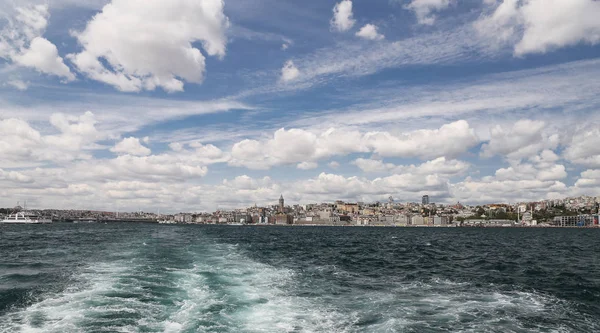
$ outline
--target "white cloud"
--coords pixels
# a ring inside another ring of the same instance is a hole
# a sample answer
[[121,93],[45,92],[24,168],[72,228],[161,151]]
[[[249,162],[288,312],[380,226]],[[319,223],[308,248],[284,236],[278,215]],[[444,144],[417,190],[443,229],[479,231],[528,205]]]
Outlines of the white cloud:
[[370,132],[365,134],[365,140],[368,147],[381,156],[432,158],[443,156],[450,157],[454,157],[467,151],[480,142],[467,121],[460,120],[455,122],[444,125],[438,129],[429,130],[429,129],[418,130],[396,136],[387,132]]
[[508,180],[530,180],[551,181],[564,179],[568,176],[564,165],[555,165],[539,168],[541,167],[528,164],[518,164],[506,168],[502,168],[497,170],[495,175],[496,179],[501,181]]
[[302,202],[314,202],[318,200],[332,201],[337,199],[346,200],[371,202],[377,200],[387,199],[391,195],[398,199],[409,200],[415,200],[425,193],[428,193],[437,197],[447,197],[448,193],[448,184],[445,180],[435,175],[425,175],[397,174],[382,178],[378,178],[371,180],[359,177],[346,177],[334,174],[322,173],[318,177],[311,179],[300,181],[293,184],[296,194],[298,200]]
[[447,159],[444,157],[440,157],[435,159],[428,161],[416,166],[415,165],[405,166],[401,168],[402,172],[405,172],[419,174],[435,174],[447,176],[455,176],[463,174],[472,166],[469,163],[462,161],[454,159]]
[[144,180],[167,181],[172,180],[183,181],[187,179],[204,177],[208,171],[207,167],[197,162],[193,156],[188,156],[168,154],[160,155],[138,156],[126,155],[118,156],[117,158],[104,161],[88,161],[80,163],[74,166],[75,171],[73,172],[72,177],[81,177],[82,180],[97,180],[101,179],[122,180]]
[[435,175],[447,177],[456,176],[464,173],[471,167],[468,163],[458,160],[449,160],[444,157],[441,157],[425,162],[419,165],[396,165],[392,163],[385,163],[381,160],[359,158],[352,162],[352,163],[365,172],[372,173],[394,173],[398,174],[405,173],[417,175]]
[[96,142],[106,137],[102,134],[95,129],[95,117],[90,111],[80,116],[69,116],[62,114],[53,114],[50,120],[51,125],[60,133],[44,135],[32,127],[25,121],[13,118],[0,120],[0,144],[0,167],[12,167],[34,165],[50,162],[55,163],[63,163],[83,159],[91,159],[90,151],[98,148]]
[[573,163],[594,168],[600,168],[600,131],[597,124],[592,124],[578,129],[567,144],[563,154],[564,158]]
[[14,18],[9,19],[8,23],[0,33],[0,57],[7,59],[20,66],[32,68],[38,71],[46,74],[55,75],[71,82],[75,77],[64,63],[63,58],[59,56],[56,46],[51,42],[42,36],[47,28],[49,14],[47,5],[34,5],[36,6],[18,7],[15,9]]
[[548,149],[544,149],[539,155],[534,156],[529,159],[532,163],[536,164],[539,167],[546,168],[551,166],[560,159],[558,155],[553,151]]
[[27,90],[29,86],[28,83],[18,79],[14,79],[7,82],[5,83],[13,87],[18,90],[23,91]]
[[22,53],[13,57],[14,61],[23,66],[34,68],[39,71],[44,73],[51,74],[64,78],[69,81],[74,80],[75,76],[71,73],[69,68],[64,63],[62,58],[58,55],[58,51],[55,45],[43,37],[35,37],[30,43],[29,48],[22,51]]
[[222,0],[179,0],[167,1],[151,0],[114,0],[103,8],[101,12],[91,19],[84,30],[74,34],[84,50],[68,56],[79,70],[91,78],[114,86],[123,91],[154,90],[157,86],[169,92],[183,91],[184,82],[201,83],[205,72],[205,58],[200,50],[193,46],[193,42],[201,42],[204,50],[208,55],[223,57],[226,51],[226,40],[225,31],[229,24],[228,19],[223,12],[224,4]]
[[381,40],[385,38],[385,36],[379,33],[378,30],[377,26],[376,26],[372,24],[367,24],[361,28],[356,34],[356,36],[357,36],[364,39],[375,40]]
[[235,166],[243,166],[254,169],[268,169],[273,166],[294,164],[305,162],[313,162],[336,155],[347,155],[353,153],[375,153],[381,156],[392,157],[416,157],[423,158],[454,157],[463,153],[477,144],[479,140],[465,120],[444,125],[438,129],[413,131],[396,135],[389,132],[369,132],[365,133],[331,128],[325,131],[315,133],[304,129],[278,129],[271,138],[263,141],[246,139],[234,144],[231,151],[232,158],[228,164]]
[[127,154],[137,156],[146,156],[151,154],[151,150],[148,148],[142,145],[139,138],[130,137],[124,139],[111,148],[110,151],[115,153],[122,154]]
[[354,25],[356,21],[353,18],[352,6],[353,7],[352,1],[348,0],[343,0],[335,5],[333,9],[333,16],[330,22],[331,28],[337,31],[342,32],[350,30]]
[[283,43],[281,47],[281,50],[285,50],[284,51],[288,49],[289,48],[289,44],[285,43]]
[[170,143],[169,146],[170,149],[176,152],[178,152],[182,151],[184,147],[183,144],[176,142],[172,142],[174,143]]
[[260,141],[246,139],[234,144],[231,151],[232,158],[229,163],[234,166],[243,166],[253,169],[268,169],[273,166],[294,164],[306,162],[314,162],[318,160],[337,155],[344,155],[355,152],[368,152],[367,148],[364,144],[361,134],[357,132],[349,132],[330,129],[319,134],[301,129],[293,129],[287,130],[282,128],[276,131],[271,139]]
[[332,169],[336,169],[340,167],[340,163],[336,161],[332,161],[327,165]]
[[314,162],[311,162],[306,161],[299,163],[297,166],[298,169],[305,170],[310,170],[315,169],[318,167],[318,163]]
[[394,172],[392,171],[398,167],[394,163],[385,163],[380,160],[370,159],[358,158],[351,163],[355,165],[364,172],[371,173]]
[[286,82],[288,82],[297,79],[300,74],[300,72],[296,66],[294,64],[292,60],[288,60],[284,65],[281,70],[281,81]]
[[21,173],[16,171],[7,171],[0,169],[0,180],[6,180],[18,183],[29,183],[34,182],[32,178]]
[[455,201],[468,202],[472,204],[501,202],[506,203],[512,203],[520,201],[533,201],[548,198],[556,194],[567,194],[568,188],[563,182],[557,181],[544,181],[536,179],[530,180],[498,180],[494,178],[487,178],[480,180],[475,180],[468,177],[464,181],[453,184],[450,187],[451,194]]
[[431,25],[435,22],[436,16],[431,13],[438,11],[440,11],[449,7],[451,3],[451,0],[413,0],[405,6],[405,8],[414,11],[418,21],[421,24],[427,25]]
[[554,49],[575,45],[580,43],[597,44],[600,40],[600,2],[593,0],[505,0],[498,5],[493,13],[480,19],[475,25],[483,35],[502,43],[509,42],[514,45],[514,54],[518,56],[533,53],[544,53]]
[[269,177],[265,177],[261,179],[254,179],[246,175],[241,175],[243,176],[238,176],[231,180],[226,179],[222,180],[224,185],[232,187],[236,189],[245,190],[252,190],[271,185],[273,183]]
[[512,160],[517,160],[532,157],[544,149],[554,149],[559,143],[559,138],[557,134],[549,134],[545,132],[545,128],[546,124],[542,121],[536,121],[524,119],[518,121],[510,128],[505,128],[499,125],[492,128],[490,132],[491,137],[488,143],[483,144],[481,154],[484,157],[490,157],[496,155],[502,156]]
[[468,177],[464,180],[451,185],[452,196],[457,200],[475,203],[506,202],[529,201],[561,197],[571,194],[572,189],[563,182],[568,176],[565,166],[557,163],[560,159],[552,150],[544,150],[539,155],[529,157],[530,164],[512,160],[510,166],[497,169],[493,176],[485,176],[478,180]]
[[600,171],[599,169],[596,169],[592,170],[587,170],[581,173],[580,178],[576,181],[575,186],[578,187],[590,187],[597,188],[600,184]]

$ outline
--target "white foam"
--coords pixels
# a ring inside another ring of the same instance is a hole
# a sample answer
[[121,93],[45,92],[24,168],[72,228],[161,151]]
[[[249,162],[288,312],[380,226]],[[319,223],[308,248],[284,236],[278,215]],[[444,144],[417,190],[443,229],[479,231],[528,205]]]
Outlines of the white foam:
[[161,304],[151,292],[145,288],[151,287],[170,286],[169,281],[147,282],[143,279],[153,278],[167,280],[167,276],[155,274],[138,275],[142,264],[124,260],[107,263],[96,264],[81,272],[77,277],[78,283],[68,288],[63,292],[49,297],[24,309],[10,313],[0,318],[0,332],[62,333],[75,332],[85,332],[88,325],[99,326],[105,331],[124,332],[136,332],[142,327],[148,330],[158,332],[163,331],[162,318],[172,311],[168,305]]
[[[357,297],[349,301],[367,303],[365,312],[379,314],[383,317],[380,321],[369,326],[368,331],[375,332],[401,331],[405,330],[416,331],[438,330],[469,332],[489,331],[494,327],[502,327],[502,332],[546,332],[550,331],[548,327],[527,327],[525,323],[518,320],[516,316],[543,316],[542,313],[550,314],[560,306],[560,301],[555,298],[532,292],[487,290],[483,288],[476,288],[467,283],[450,281],[443,279],[433,279],[430,283],[423,282],[402,284],[391,291],[368,293]],[[553,327],[558,331],[563,327]]]
[[295,281],[296,277],[292,270],[277,268],[253,261],[238,251],[236,246],[220,244],[213,244],[206,248],[206,254],[198,258],[192,271],[180,272],[186,277],[180,280],[180,287],[188,291],[188,299],[180,306],[180,310],[173,313],[163,324],[170,326],[171,332],[204,331],[279,332],[342,332],[335,328],[344,320],[344,316],[332,310],[313,303],[306,299],[288,294]]

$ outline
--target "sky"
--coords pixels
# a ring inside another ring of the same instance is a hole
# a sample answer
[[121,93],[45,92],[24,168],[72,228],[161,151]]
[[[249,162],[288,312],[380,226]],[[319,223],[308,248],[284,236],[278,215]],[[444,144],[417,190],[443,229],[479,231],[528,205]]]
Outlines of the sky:
[[276,204],[282,194],[287,204],[344,201],[418,202],[427,193],[432,202],[476,204],[528,201],[600,194],[600,1],[590,0],[161,0],[0,0],[0,207],[11,207],[25,200],[30,208],[195,212]]

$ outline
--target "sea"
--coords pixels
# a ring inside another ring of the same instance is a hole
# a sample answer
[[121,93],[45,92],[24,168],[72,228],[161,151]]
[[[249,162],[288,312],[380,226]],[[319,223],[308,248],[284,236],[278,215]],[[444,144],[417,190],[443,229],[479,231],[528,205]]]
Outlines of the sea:
[[136,223],[80,224],[57,223],[50,225],[0,225],[0,332],[237,332],[600,332],[600,229],[518,228],[429,228],[164,225]]

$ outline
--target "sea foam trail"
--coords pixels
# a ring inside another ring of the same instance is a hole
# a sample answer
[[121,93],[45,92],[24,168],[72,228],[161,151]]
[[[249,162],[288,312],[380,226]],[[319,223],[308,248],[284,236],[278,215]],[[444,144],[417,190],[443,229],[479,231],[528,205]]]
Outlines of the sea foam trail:
[[180,287],[191,292],[186,301],[181,305],[180,310],[171,315],[165,326],[167,332],[344,332],[344,316],[333,309],[314,304],[309,299],[296,296],[289,293],[298,278],[293,270],[278,268],[251,260],[234,245],[224,244],[212,244],[194,251],[196,258],[193,269],[182,272],[186,277],[180,281]]
[[[171,247],[161,249],[161,258],[154,257],[155,252],[149,252],[135,243],[132,248],[113,249],[118,259],[92,264],[82,270],[73,277],[71,285],[60,293],[46,295],[43,299],[27,307],[10,312],[0,318],[0,332],[42,332],[46,333],[91,332],[164,332],[164,321],[173,311],[178,311],[180,303],[186,299],[189,291],[178,288],[181,277],[180,270],[185,269],[188,263],[178,250]],[[169,264],[176,267],[169,270]]]
[[180,244],[167,246],[146,241],[149,247],[138,247],[129,255],[120,255],[121,259],[89,265],[75,276],[73,284],[60,293],[48,295],[42,300],[27,307],[10,312],[0,318],[0,332],[64,333],[77,332],[334,332],[342,332],[346,326],[344,316],[332,309],[314,304],[308,299],[292,295],[288,292],[295,283],[297,276],[292,270],[277,268],[251,260],[233,245],[208,242],[202,239],[194,239],[200,245]]

